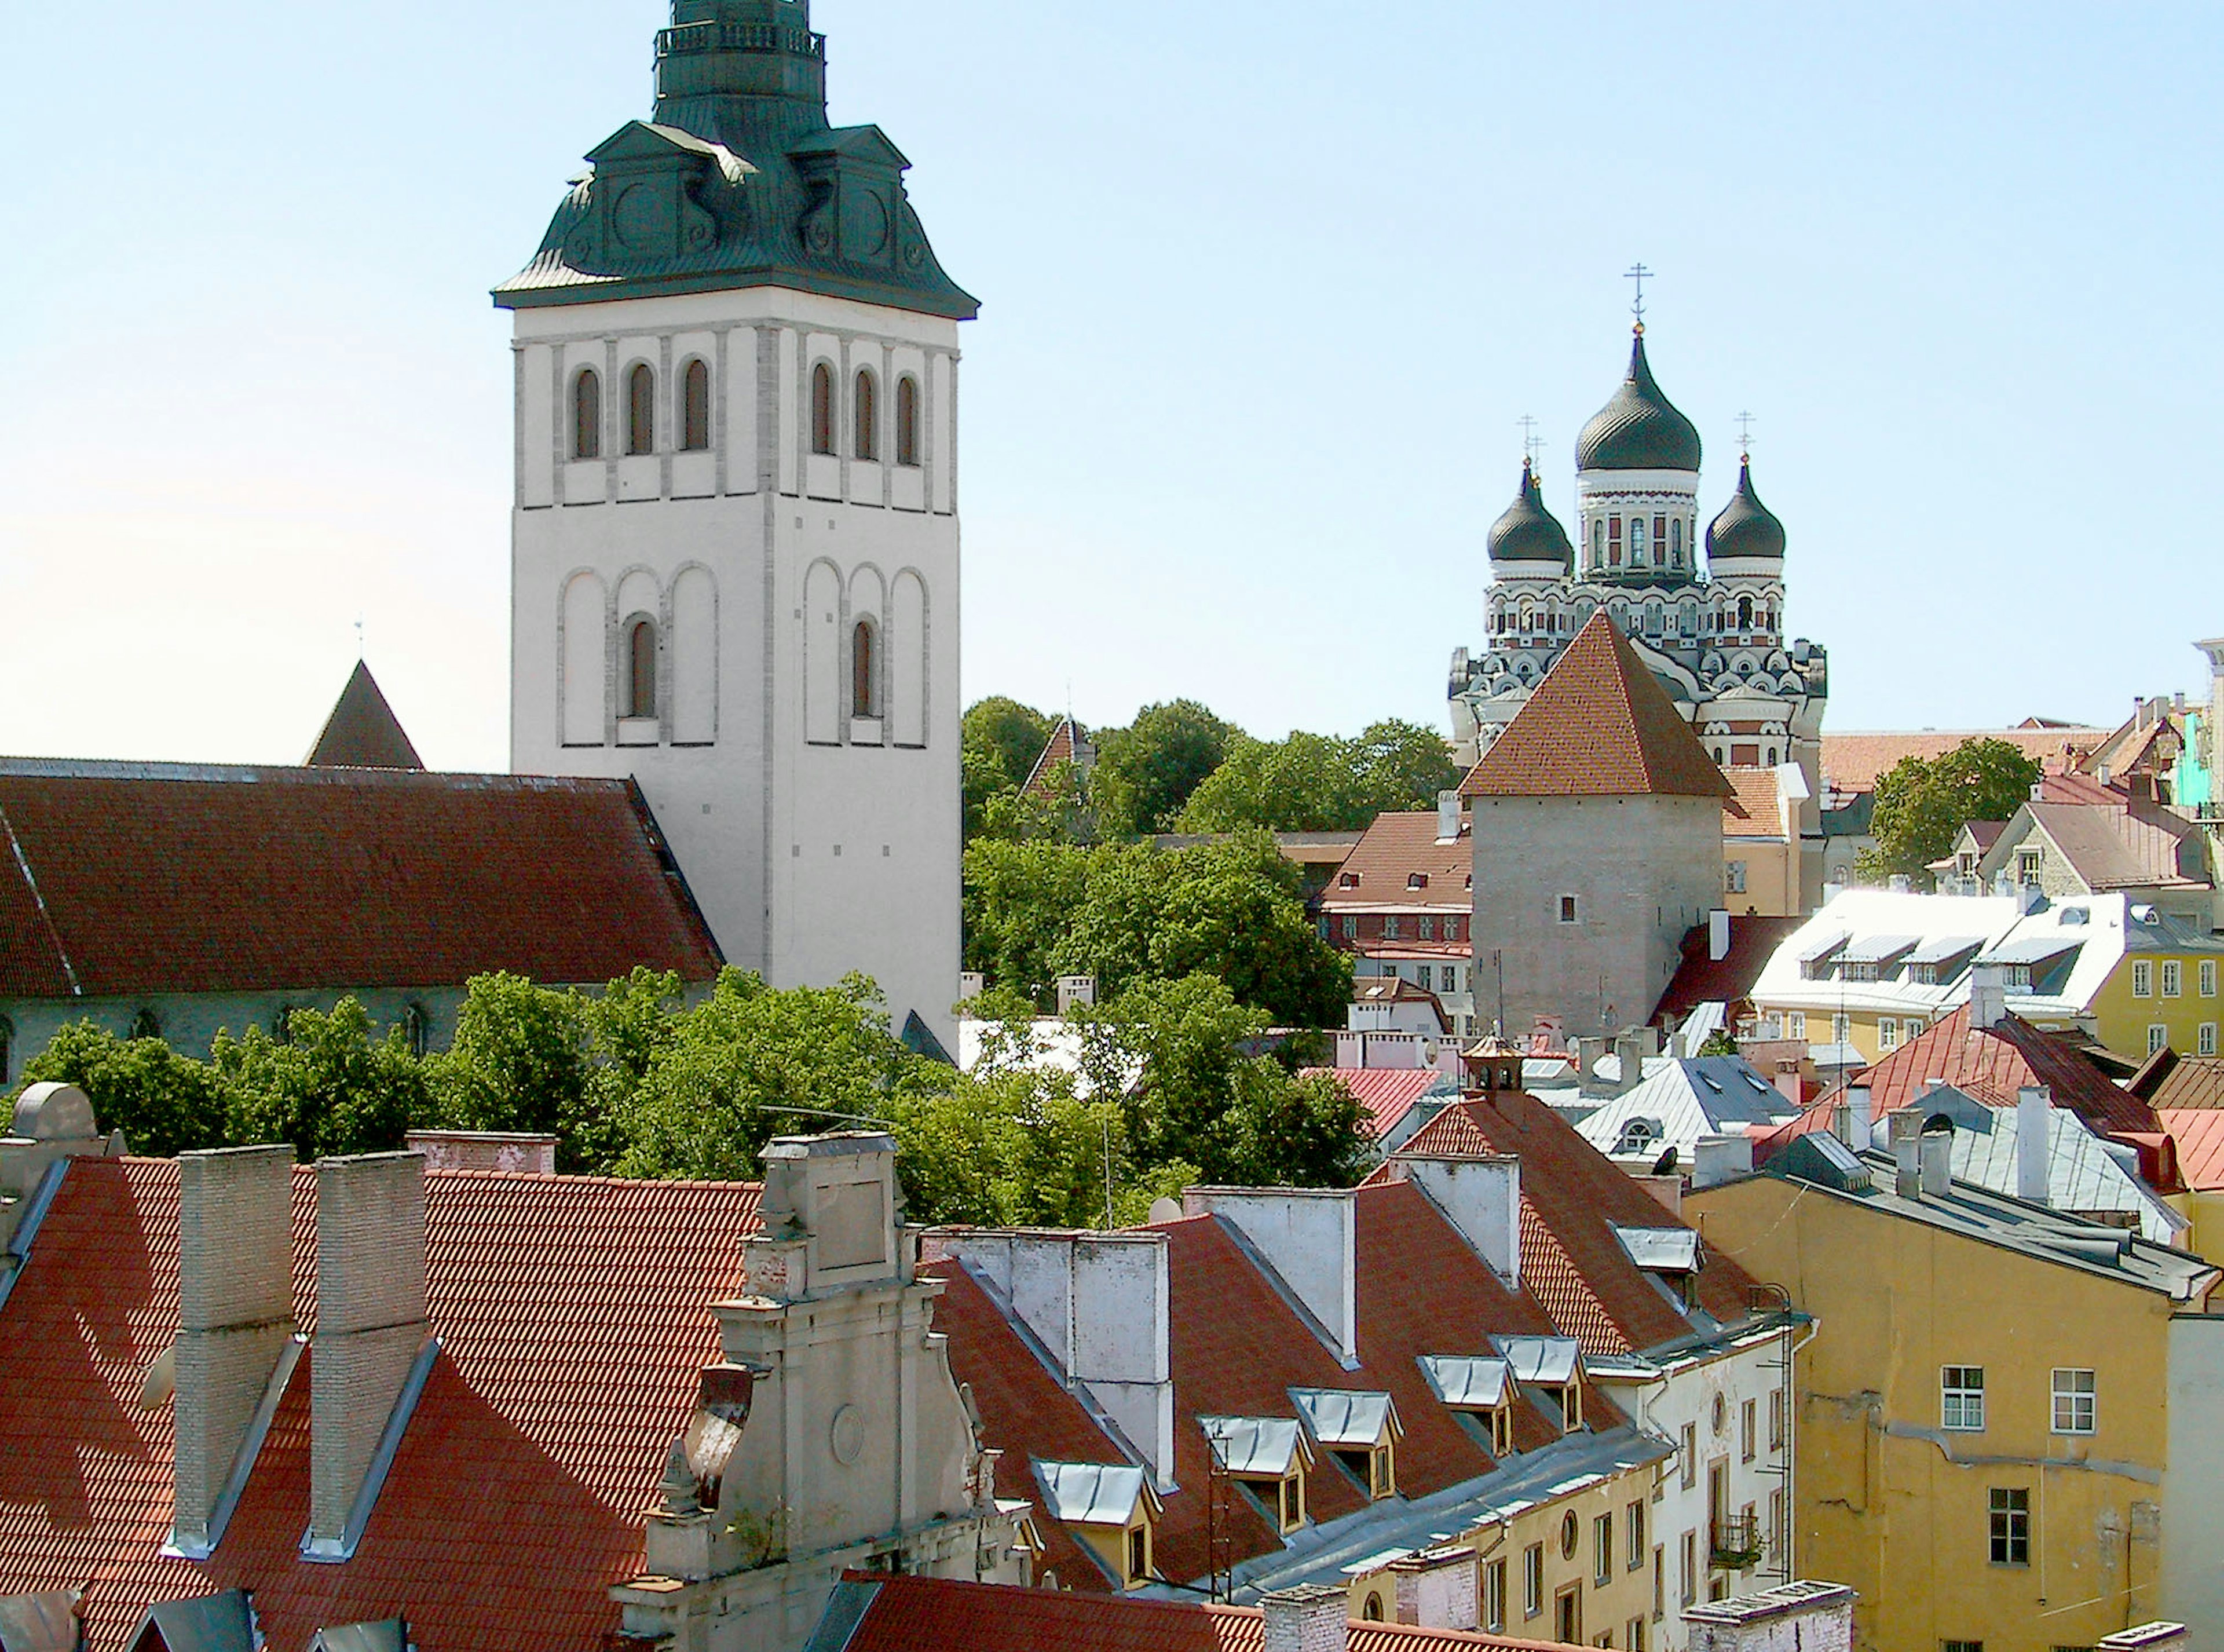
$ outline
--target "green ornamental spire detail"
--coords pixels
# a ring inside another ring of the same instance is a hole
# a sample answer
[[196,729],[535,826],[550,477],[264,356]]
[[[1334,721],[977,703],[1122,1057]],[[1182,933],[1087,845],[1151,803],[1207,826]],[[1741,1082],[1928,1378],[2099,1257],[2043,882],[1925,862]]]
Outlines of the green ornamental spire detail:
[[831,128],[825,114],[825,39],[811,29],[808,0],[673,0],[672,25],[657,34],[654,119],[629,123],[587,155],[592,168],[559,209],[536,256],[493,295],[498,307],[518,307],[761,286],[783,287],[964,320],[976,314],[979,305],[944,273],[903,188],[909,161],[876,126]]

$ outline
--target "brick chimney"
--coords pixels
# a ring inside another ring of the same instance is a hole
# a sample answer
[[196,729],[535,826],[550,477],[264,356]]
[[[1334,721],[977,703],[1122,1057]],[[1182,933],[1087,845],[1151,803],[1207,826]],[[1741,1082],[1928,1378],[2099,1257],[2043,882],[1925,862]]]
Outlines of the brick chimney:
[[1264,1595],[1261,1603],[1264,1614],[1263,1652],[1344,1652],[1349,1641],[1347,1592],[1331,1586],[1313,1584],[1298,1586]]
[[290,1212],[294,1152],[279,1146],[183,1154],[180,1159],[180,1331],[174,1354],[174,1522],[170,1545],[187,1558],[205,1558],[219,1541],[299,1351],[293,1314]]
[[1408,1555],[1392,1563],[1398,1624],[1425,1628],[1471,1630],[1479,1628],[1476,1556],[1472,1547],[1438,1546]]
[[311,1522],[304,1557],[316,1560],[344,1560],[352,1555],[437,1347],[430,1339],[426,1299],[424,1156],[401,1153],[325,1160],[317,1166],[317,1325],[312,1345]]

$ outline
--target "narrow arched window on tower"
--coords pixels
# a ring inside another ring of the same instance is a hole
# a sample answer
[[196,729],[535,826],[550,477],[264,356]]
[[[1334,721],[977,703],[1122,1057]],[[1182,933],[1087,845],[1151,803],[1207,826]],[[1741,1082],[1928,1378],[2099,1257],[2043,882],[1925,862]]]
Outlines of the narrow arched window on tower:
[[710,374],[707,364],[699,358],[689,361],[683,373],[683,412],[681,448],[692,452],[705,451],[711,446],[710,418]]
[[856,459],[875,461],[878,458],[878,440],[876,381],[870,370],[860,370],[856,377],[854,408],[855,436],[854,452]]
[[830,366],[823,362],[815,366],[812,376],[812,450],[814,454],[832,455],[835,452],[835,399],[833,374]]
[[1630,562],[1633,566],[1644,566],[1647,560],[1648,541],[1645,519],[1640,516],[1632,518],[1629,524],[1629,543]]
[[915,377],[907,375],[899,379],[896,399],[896,462],[899,466],[914,468],[920,465],[919,432],[919,383]]
[[1740,598],[1738,611],[1738,626],[1741,630],[1748,630],[1753,628],[1754,612],[1752,599],[1748,597]]
[[1670,563],[1672,567],[1680,567],[1681,564],[1684,535],[1684,524],[1680,518],[1670,522]]
[[876,716],[876,638],[874,626],[869,620],[859,620],[853,630],[852,693],[853,716],[862,718]]
[[1605,553],[1605,524],[1602,519],[1595,518],[1592,526],[1592,546],[1591,564],[1594,568],[1603,567]]
[[627,378],[627,453],[630,455],[651,454],[655,451],[654,407],[655,388],[654,370],[646,363],[635,365]]
[[576,460],[590,460],[600,458],[602,414],[599,376],[591,367],[581,370],[574,381],[573,404],[572,458]]
[[628,631],[626,662],[627,669],[626,716],[632,718],[647,718],[657,716],[657,671],[658,640],[655,622],[645,617],[635,620]]

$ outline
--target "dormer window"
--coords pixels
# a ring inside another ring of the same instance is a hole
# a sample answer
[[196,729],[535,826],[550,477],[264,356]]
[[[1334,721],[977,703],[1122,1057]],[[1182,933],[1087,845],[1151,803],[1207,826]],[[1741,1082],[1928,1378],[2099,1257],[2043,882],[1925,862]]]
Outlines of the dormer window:
[[1142,1468],[1132,1465],[1037,1461],[1033,1466],[1047,1513],[1069,1529],[1125,1590],[1158,1581],[1155,1563],[1155,1522],[1164,1510]]
[[1570,1338],[1526,1336],[1513,1337],[1494,1336],[1490,1341],[1507,1363],[1513,1378],[1537,1400],[1550,1402],[1542,1408],[1557,1411],[1563,1433],[1574,1433],[1583,1427],[1583,1372],[1580,1344]]
[[1493,1458],[1505,1458],[1513,1451],[1513,1408],[1518,1390],[1507,1360],[1502,1357],[1420,1356],[1418,1362],[1432,1390],[1449,1410],[1481,1440]]
[[1357,889],[1360,884],[1360,874],[1348,871],[1339,874],[1338,883],[1341,889]]
[[1426,874],[1419,872],[1409,873],[1406,882],[1406,889],[1416,891],[1425,889],[1429,886],[1429,878]]
[[1218,1466],[1234,1483],[1251,1494],[1283,1535],[1297,1530],[1306,1520],[1305,1476],[1314,1459],[1305,1432],[1294,1419],[1201,1415],[1199,1421]]
[[1393,1401],[1387,1393],[1320,1389],[1291,1389],[1291,1395],[1312,1439],[1328,1452],[1374,1501],[1396,1495],[1395,1448],[1403,1431]]

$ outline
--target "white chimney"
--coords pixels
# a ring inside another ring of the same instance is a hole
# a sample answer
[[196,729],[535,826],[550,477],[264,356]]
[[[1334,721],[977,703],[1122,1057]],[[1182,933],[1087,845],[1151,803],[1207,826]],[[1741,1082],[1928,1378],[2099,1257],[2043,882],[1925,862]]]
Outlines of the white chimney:
[[1751,1174],[1753,1168],[1753,1143],[1750,1136],[1719,1134],[1702,1136],[1695,1143],[1692,1185],[1695,1190],[1715,1186]]
[[290,1213],[294,1152],[286,1146],[187,1153],[180,1156],[180,1329],[174,1358],[174,1521],[171,1546],[189,1559],[206,1559],[220,1541],[298,1352],[293,1318]]
[[1437,841],[1440,845],[1456,843],[1459,839],[1463,812],[1460,794],[1457,790],[1444,790],[1438,793]]
[[1926,1196],[1943,1199],[1950,1190],[1953,1131],[1950,1126],[1942,1129],[1924,1130],[1919,1136],[1921,1192]]
[[1922,1193],[1921,1152],[1923,1115],[1912,1106],[1898,1109],[1888,1115],[1890,1147],[1895,1161],[1895,1193],[1903,1199],[1918,1199]]
[[2018,1196],[2024,1200],[2044,1205],[2049,1202],[2052,1099],[2050,1089],[2043,1086],[2025,1086],[2019,1091],[2017,1112],[2018,1128]]
[[1709,913],[1709,961],[1721,962],[1728,957],[1731,945],[1731,914],[1727,910],[1716,909]]
[[1068,976],[1058,978],[1057,984],[1057,1005],[1059,1018],[1068,1017],[1076,1008],[1093,1007],[1096,998],[1096,981],[1093,976]]
[[1349,1641],[1347,1592],[1328,1585],[1308,1584],[1268,1593],[1261,1600],[1264,1619],[1263,1652],[1345,1652]]
[[1348,1370],[1357,1365],[1355,1193],[1350,1190],[1187,1188],[1182,1195],[1185,1216],[1217,1215],[1226,1221],[1311,1316],[1328,1348]]
[[961,1003],[970,1002],[982,997],[985,991],[985,977],[980,972],[964,972],[959,978],[959,999]]
[[1848,1086],[1848,1094],[1852,1139],[1849,1144],[1857,1151],[1867,1151],[1873,1146],[1874,1117],[1872,1087],[1867,1083]]
[[415,1152],[325,1160],[317,1166],[317,1324],[312,1345],[310,1527],[303,1554],[313,1561],[349,1560],[360,1539],[438,1346],[430,1340],[426,1294],[425,1158]]
[[1971,967],[1969,1024],[1972,1031],[1989,1030],[1997,1028],[2006,1016],[2006,993],[2005,969],[2002,965],[1980,963]]
[[1419,1187],[1467,1243],[1510,1288],[1519,1289],[1520,1276],[1520,1173],[1519,1158],[1510,1155],[1433,1158],[1401,1154],[1392,1158],[1393,1174]]

